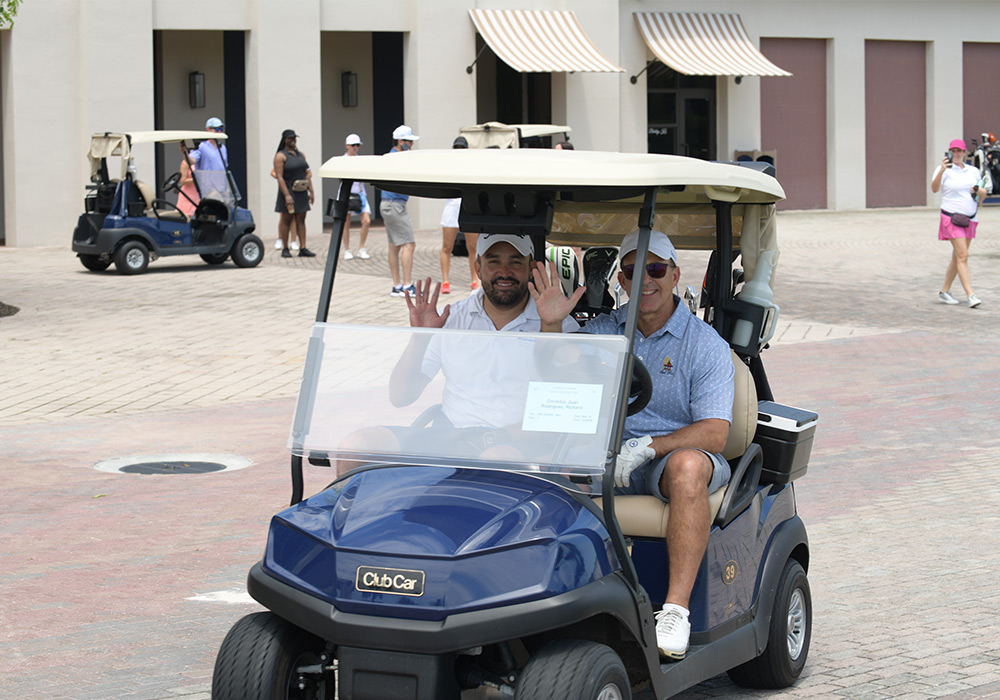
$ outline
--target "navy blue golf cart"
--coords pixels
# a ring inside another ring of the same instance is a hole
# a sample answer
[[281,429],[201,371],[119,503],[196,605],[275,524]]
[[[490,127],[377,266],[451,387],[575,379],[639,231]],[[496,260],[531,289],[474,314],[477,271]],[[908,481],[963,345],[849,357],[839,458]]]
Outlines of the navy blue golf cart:
[[[707,318],[730,343],[736,372],[733,422],[725,454],[734,471],[729,486],[711,495],[712,535],[691,597],[692,644],[684,660],[663,663],[657,654],[654,613],[665,599],[668,563],[663,539],[670,506],[651,496],[613,496],[612,470],[626,415],[641,409],[650,394],[649,372],[632,352],[638,305],[633,305],[624,336],[510,333],[337,324],[328,319],[340,244],[337,221],[288,446],[292,454],[292,506],[273,517],[264,558],[249,571],[248,592],[269,611],[247,615],[233,626],[217,654],[212,693],[214,700],[254,699],[428,700],[503,698],[550,700],[665,698],[723,672],[745,687],[782,688],[794,683],[806,663],[812,626],[807,533],[796,511],[793,480],[806,473],[816,414],[775,403],[759,356],[777,310],[738,298],[737,259],[750,280],[758,261],[775,251],[774,205],[784,194],[774,177],[755,168],[669,156],[533,150],[451,150],[329,160],[319,174],[422,197],[462,197],[461,224],[465,231],[530,233],[540,254],[544,245],[615,246],[629,230],[640,229],[637,263],[646,260],[650,230],[665,230],[679,249],[713,250],[701,303]],[[334,483],[304,499],[304,463],[336,470]],[[443,369],[416,396],[408,389],[412,359]],[[489,425],[461,426],[464,406],[506,417]],[[595,314],[608,298],[604,289],[581,300]],[[347,213],[346,195],[331,206],[339,222]],[[641,290],[643,264],[637,264],[631,295]],[[585,279],[608,282],[604,268],[584,273]],[[615,250],[591,257],[606,262]]]
[[[129,275],[144,273],[150,261],[165,256],[198,254],[209,265],[220,265],[230,258],[238,267],[255,267],[264,258],[263,242],[253,233],[255,226],[251,212],[237,205],[241,197],[230,170],[214,171],[196,169],[194,180],[199,199],[190,218],[176,204],[156,195],[152,187],[137,178],[133,149],[142,143],[184,143],[190,146],[199,141],[211,139],[225,140],[226,134],[195,131],[150,131],[141,132],[93,134],[88,155],[91,167],[91,180],[85,200],[85,212],[80,216],[73,234],[72,248],[88,271],[104,271],[114,262],[119,273]],[[180,173],[175,173],[164,183],[163,194],[173,191],[195,204],[179,187]],[[116,178],[109,170],[108,160],[119,157],[121,168]]]

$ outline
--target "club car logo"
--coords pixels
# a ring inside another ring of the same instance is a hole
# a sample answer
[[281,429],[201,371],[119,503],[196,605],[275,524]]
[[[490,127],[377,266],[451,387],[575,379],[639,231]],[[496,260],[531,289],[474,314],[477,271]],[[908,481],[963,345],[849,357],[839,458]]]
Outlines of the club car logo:
[[424,589],[425,572],[416,570],[406,570],[361,566],[357,568],[356,581],[356,589],[360,591],[382,593],[391,593],[412,596],[422,596]]

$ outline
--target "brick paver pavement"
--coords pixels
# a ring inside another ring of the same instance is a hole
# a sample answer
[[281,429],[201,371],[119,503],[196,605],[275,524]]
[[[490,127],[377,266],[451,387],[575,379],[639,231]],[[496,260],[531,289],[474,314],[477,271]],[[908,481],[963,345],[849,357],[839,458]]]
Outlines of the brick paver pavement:
[[[207,698],[215,651],[232,622],[258,607],[242,598],[246,571],[262,553],[268,520],[288,499],[286,439],[311,322],[314,318],[328,236],[312,235],[316,259],[281,259],[272,248],[259,269],[211,268],[192,258],[159,260],[139,278],[84,271],[67,247],[0,251],[0,301],[22,309],[0,321],[0,531],[0,697],[158,700]],[[776,340],[765,356],[777,400],[818,410],[821,417],[809,473],[796,484],[800,510],[809,530],[815,624],[809,661],[802,679],[790,690],[747,692],[719,677],[682,694],[680,698],[1000,698],[1000,596],[994,584],[1000,563],[995,496],[1000,490],[997,369],[1000,210],[987,209],[972,256],[973,278],[982,308],[947,307],[934,301],[948,256],[947,244],[936,241],[933,209],[836,213],[793,212],[780,214],[781,256],[775,301],[782,307]],[[371,232],[373,260],[341,262],[331,320],[405,324],[405,302],[388,297],[384,236]],[[157,453],[237,454],[254,461],[247,469],[202,475],[144,476],[103,473],[91,467],[104,458]],[[439,232],[419,232],[415,271],[437,277]],[[682,252],[683,284],[700,283],[703,257]],[[467,294],[467,265],[453,260],[453,300]],[[317,490],[331,477],[325,470],[310,469],[306,490]],[[191,598],[221,591],[237,602],[208,602]]]

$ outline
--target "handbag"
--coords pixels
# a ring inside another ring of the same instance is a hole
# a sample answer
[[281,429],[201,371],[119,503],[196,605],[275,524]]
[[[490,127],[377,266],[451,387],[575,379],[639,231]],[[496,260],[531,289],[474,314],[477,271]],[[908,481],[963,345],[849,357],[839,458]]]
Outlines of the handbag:
[[362,212],[362,201],[361,197],[359,193],[351,193],[349,197],[348,210],[350,211],[359,213]]
[[972,218],[967,215],[959,213],[953,213],[942,210],[942,213],[950,217],[952,224],[961,228],[966,228],[970,226]]
[[291,188],[293,192],[301,192],[309,190],[309,179],[298,179],[293,181]]

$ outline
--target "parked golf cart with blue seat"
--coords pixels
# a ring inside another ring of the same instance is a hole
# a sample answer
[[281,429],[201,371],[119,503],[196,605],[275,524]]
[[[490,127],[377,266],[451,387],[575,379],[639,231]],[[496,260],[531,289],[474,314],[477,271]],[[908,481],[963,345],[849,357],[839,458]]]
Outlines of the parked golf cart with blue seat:
[[[251,212],[237,205],[241,196],[230,171],[194,170],[195,187],[200,197],[190,218],[172,202],[157,196],[152,186],[137,178],[134,149],[141,144],[166,143],[184,143],[191,147],[200,140],[226,138],[226,134],[195,131],[147,131],[139,132],[93,134],[88,154],[91,170],[91,180],[85,200],[85,212],[80,216],[73,234],[72,248],[88,271],[104,271],[114,262],[119,273],[129,275],[145,272],[150,261],[162,256],[198,255],[210,265],[220,265],[230,258],[239,267],[254,267],[263,260],[264,243],[253,233],[255,226]],[[175,173],[164,182],[163,195],[176,190],[179,198],[188,196],[179,190],[180,173]],[[112,176],[108,160],[120,159],[120,171]]]
[[[775,403],[759,356],[775,309],[736,300],[732,270],[735,258],[751,273],[761,255],[775,250],[774,203],[784,196],[778,181],[758,169],[670,156],[533,150],[419,151],[383,157],[333,158],[319,174],[422,197],[463,197],[460,221],[465,232],[530,234],[540,258],[545,244],[615,246],[632,228],[641,230],[631,296],[639,296],[651,229],[666,231],[679,249],[715,250],[705,314],[734,350],[735,382],[734,417],[725,455],[734,469],[730,485],[712,495],[711,537],[691,598],[692,644],[684,660],[663,663],[657,653],[654,613],[665,598],[668,566],[664,538],[669,506],[653,496],[614,496],[612,473],[626,415],[640,410],[650,394],[650,375],[632,352],[638,305],[632,305],[624,335],[516,333],[347,325],[330,320],[346,195],[334,204],[334,233],[288,444],[292,457],[292,506],[273,517],[263,559],[249,571],[248,592],[269,611],[246,616],[233,626],[216,656],[213,700],[338,697],[342,700],[514,698],[521,700],[610,700],[634,697],[666,698],[723,672],[747,687],[785,688],[797,679],[806,661],[812,626],[807,535],[796,510],[793,480],[806,473],[816,414]],[[461,358],[484,371],[471,383],[438,374],[412,403],[398,401],[399,359],[413,349]],[[517,409],[517,424],[450,434],[424,428],[440,405],[454,400],[502,403]],[[335,481],[304,499],[304,464],[333,468]],[[406,440],[380,440],[388,426]]]

